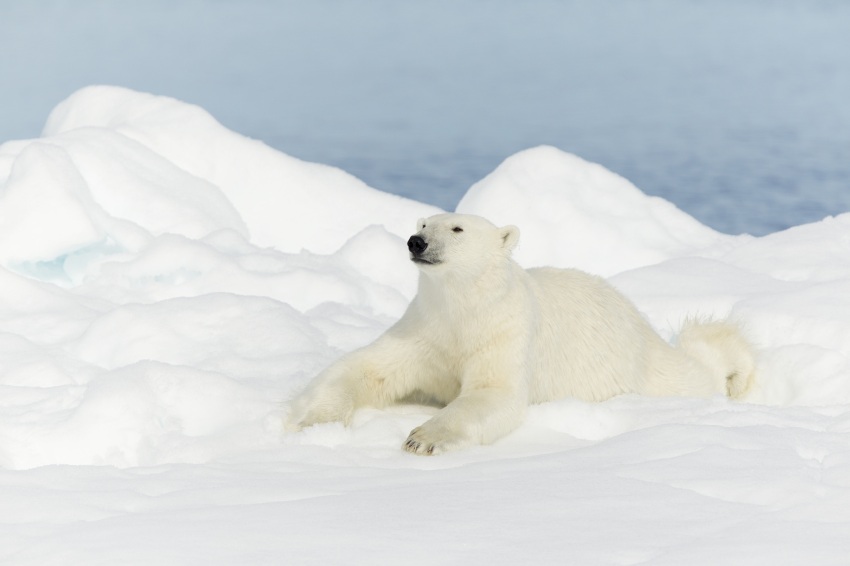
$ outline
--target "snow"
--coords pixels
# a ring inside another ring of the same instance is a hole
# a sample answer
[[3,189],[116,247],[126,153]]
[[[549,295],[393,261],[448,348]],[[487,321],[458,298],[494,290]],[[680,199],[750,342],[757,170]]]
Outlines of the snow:
[[340,354],[372,341],[402,313],[417,284],[403,244],[418,218],[438,212],[434,207],[376,191],[341,170],[289,157],[222,127],[203,109],[172,99],[102,85],[79,90],[53,111],[41,138],[0,145],[0,508],[0,562],[14,564],[435,564],[847,564],[850,545],[850,213],[763,237],[721,235],[601,167],[547,146],[518,152],[469,190],[458,209],[521,227],[520,263],[578,267],[605,275],[634,301],[664,337],[671,338],[686,315],[729,316],[741,321],[760,350],[760,382],[744,402],[712,399],[619,397],[596,405],[567,399],[532,407],[523,427],[498,443],[429,459],[401,451],[406,434],[436,410],[415,405],[361,410],[349,429],[334,423],[286,434],[281,427],[287,400]]
[[[700,224],[667,201],[657,197],[647,197],[628,181],[598,165],[550,147],[539,147],[510,156],[491,174],[470,188],[457,207],[457,212],[476,214],[489,218],[497,224],[513,224],[522,226],[522,243],[516,255],[517,260],[526,265],[579,265],[592,272],[608,275],[630,268],[657,262],[694,249],[717,244],[726,237]],[[531,189],[535,198],[526,198]],[[593,245],[584,245],[589,239]]]

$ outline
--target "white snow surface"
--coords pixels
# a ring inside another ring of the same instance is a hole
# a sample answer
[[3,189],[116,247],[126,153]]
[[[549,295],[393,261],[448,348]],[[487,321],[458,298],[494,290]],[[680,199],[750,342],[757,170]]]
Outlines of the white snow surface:
[[416,269],[407,259],[405,241],[418,218],[439,212],[433,207],[376,191],[342,170],[297,160],[223,128],[204,110],[172,99],[101,85],[78,91],[54,110],[40,139],[7,142],[0,147],[0,534],[0,564],[380,564],[845,565],[850,563],[850,213],[760,238],[722,235],[601,167],[547,146],[517,153],[469,190],[458,209],[522,229],[517,258],[523,265],[573,266],[605,275],[638,305],[661,334],[670,340],[686,315],[733,317],[743,324],[760,351],[759,383],[744,402],[714,399],[622,397],[596,404],[567,399],[532,407],[522,428],[496,444],[431,458],[412,456],[400,450],[407,433],[435,411],[432,407],[410,406],[360,410],[350,428],[332,423],[289,434],[281,428],[287,400],[340,354],[370,342],[400,316],[416,289]]

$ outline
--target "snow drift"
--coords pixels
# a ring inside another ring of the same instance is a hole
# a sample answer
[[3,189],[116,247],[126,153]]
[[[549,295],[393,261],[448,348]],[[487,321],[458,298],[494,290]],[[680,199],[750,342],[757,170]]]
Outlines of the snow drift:
[[[664,337],[671,338],[686,315],[740,319],[761,351],[759,383],[745,401],[621,397],[598,405],[566,400],[533,407],[523,428],[497,444],[435,459],[412,458],[399,449],[409,429],[424,421],[433,408],[413,406],[359,412],[351,429],[329,424],[288,435],[281,430],[282,403],[339,354],[370,341],[397,318],[415,292],[416,274],[403,245],[417,218],[438,212],[432,207],[377,191],[338,169],[297,160],[223,128],[202,109],[171,99],[110,87],[90,87],[77,92],[52,112],[42,137],[0,145],[0,496],[4,501],[0,556],[18,563],[84,562],[99,563],[276,562],[390,562],[427,563],[434,555],[409,553],[411,532],[457,562],[564,562],[588,564],[752,564],[757,555],[767,564],[795,562],[839,564],[850,547],[850,213],[761,238],[717,234],[661,199],[652,198],[604,168],[547,146],[517,153],[472,188],[457,208],[523,230],[517,259],[525,265],[574,266],[605,275],[634,301]],[[136,537],[140,531],[169,540],[155,546]]]

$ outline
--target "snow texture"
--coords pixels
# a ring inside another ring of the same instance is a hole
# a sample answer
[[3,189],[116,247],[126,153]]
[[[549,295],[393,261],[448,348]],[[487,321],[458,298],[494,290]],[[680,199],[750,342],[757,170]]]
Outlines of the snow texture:
[[516,257],[524,265],[571,266],[606,275],[669,340],[686,316],[734,317],[760,348],[760,380],[746,400],[625,397],[596,404],[567,399],[532,407],[522,428],[495,444],[427,459],[400,450],[407,433],[436,410],[416,405],[358,412],[350,429],[331,423],[290,434],[281,429],[287,401],[338,355],[371,341],[395,320],[415,293],[416,273],[403,245],[417,218],[440,212],[433,207],[376,191],[342,170],[293,158],[224,128],[202,109],[167,98],[102,85],[78,91],[54,110],[40,139],[7,142],[0,147],[0,509],[0,562],[12,564],[518,564],[848,564],[850,546],[850,213],[759,238],[721,235],[600,166],[546,146],[519,152],[470,189],[457,210],[522,228]]

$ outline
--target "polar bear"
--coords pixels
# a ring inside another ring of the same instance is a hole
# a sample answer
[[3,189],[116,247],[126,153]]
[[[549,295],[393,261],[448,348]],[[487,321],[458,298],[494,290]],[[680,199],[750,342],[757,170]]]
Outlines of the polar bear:
[[690,321],[680,333],[677,348],[668,344],[654,331],[629,300],[601,278],[575,269],[538,268],[525,270],[510,257],[520,235],[515,226],[497,227],[481,217],[448,213],[419,220],[416,233],[408,239],[409,256],[419,269],[418,292],[401,319],[373,343],[350,353],[322,372],[292,404],[288,420],[291,430],[334,420],[348,424],[357,407],[380,407],[410,398],[427,399],[443,407],[429,420],[412,431],[403,446],[410,453],[430,455],[475,444],[491,443],[520,426],[528,405],[568,397],[597,402],[621,394],[710,396],[721,392],[735,398],[744,395],[754,380],[755,364],[753,351],[734,323]]

